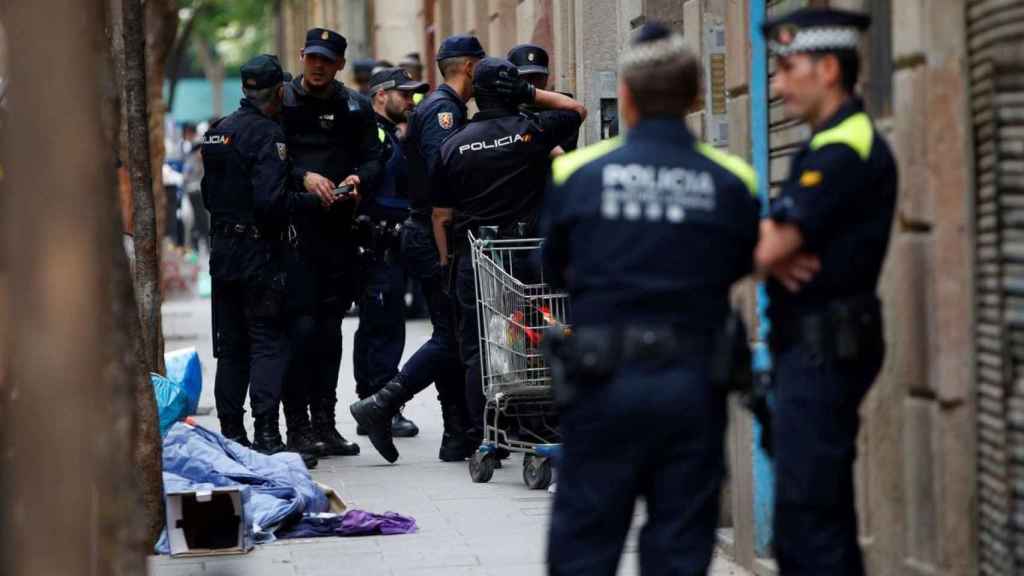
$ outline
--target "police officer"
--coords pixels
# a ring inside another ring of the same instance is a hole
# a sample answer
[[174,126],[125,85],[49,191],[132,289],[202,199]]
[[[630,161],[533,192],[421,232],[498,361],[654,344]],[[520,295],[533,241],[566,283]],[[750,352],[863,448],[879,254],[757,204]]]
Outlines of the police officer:
[[[509,52],[507,57],[510,62],[518,68],[519,76],[539,90],[547,90],[549,85],[549,55],[543,47],[528,43],[515,46]],[[575,150],[578,144],[578,130],[562,141],[554,153],[558,155]],[[536,112],[535,108],[527,106],[525,110]],[[572,98],[572,94],[562,93],[568,96]]]
[[468,420],[464,390],[465,374],[459,359],[453,324],[454,311],[451,299],[447,293],[448,279],[434,240],[431,221],[432,210],[429,172],[437,161],[443,141],[464,125],[467,119],[466,103],[473,95],[473,76],[476,65],[486,55],[478,39],[472,36],[457,35],[445,38],[436,57],[444,82],[415,108],[408,125],[407,147],[410,183],[409,190],[411,214],[403,229],[402,252],[408,272],[419,280],[427,302],[433,329],[430,339],[410,358],[396,378],[375,394],[350,406],[350,410],[357,423],[365,428],[374,446],[388,462],[395,462],[400,455],[392,440],[391,421],[398,408],[434,381],[441,403],[445,430],[438,456],[443,461],[464,461],[476,447],[466,441],[464,428]]
[[368,94],[369,88],[369,81],[378,62],[371,58],[358,58],[353,63],[353,78],[356,89],[360,94]]
[[286,138],[276,120],[280,114],[283,73],[275,56],[263,55],[252,59],[240,69],[245,97],[237,111],[213,124],[201,141],[204,175],[201,186],[204,203],[212,216],[210,270],[212,278],[214,353],[218,360],[215,384],[217,411],[224,437],[249,445],[242,422],[245,392],[251,381],[250,397],[255,420],[254,449],[269,454],[284,450],[278,424],[279,402],[288,359],[284,312],[285,276],[282,264],[284,244],[281,240],[291,211],[320,211],[320,201],[315,195],[290,193]]
[[345,66],[346,39],[335,32],[316,27],[308,32],[302,53],[303,73],[285,85],[282,120],[294,166],[293,179],[307,190],[331,199],[328,210],[305,218],[294,218],[289,270],[290,335],[295,353],[286,388],[285,411],[290,443],[300,450],[317,449],[324,455],[355,455],[360,447],[344,438],[336,429],[335,409],[342,348],[341,323],[355,296],[358,285],[358,254],[352,231],[356,200],[361,190],[372,190],[380,169],[381,145],[369,100],[335,80],[335,75]]
[[[409,217],[408,170],[403,141],[399,133],[398,124],[406,122],[408,113],[413,109],[412,95],[427,92],[427,83],[414,81],[403,69],[391,67],[377,72],[370,80],[370,95],[377,122],[379,139],[383,147],[383,171],[372,197],[360,205],[361,214],[357,221],[361,241],[363,288],[358,301],[360,322],[355,336],[353,359],[357,395],[361,399],[370,395],[397,375],[405,343],[404,299],[405,275],[399,256],[400,235],[403,222]],[[417,426],[399,413],[393,418],[392,431],[395,437],[412,437],[419,433]]]
[[[447,265],[449,248],[456,254],[456,292],[460,353],[466,372],[466,396],[472,424],[470,435],[472,442],[479,445],[483,432],[484,399],[482,391],[474,273],[469,252],[468,233],[479,235],[481,226],[498,226],[499,237],[536,236],[536,223],[546,183],[551,152],[570,134],[577,131],[587,112],[582,104],[564,95],[537,89],[519,77],[516,67],[503,58],[486,58],[478,65],[474,79],[474,94],[480,111],[467,126],[444,142],[432,186],[434,233],[443,265]],[[545,110],[537,114],[524,113],[518,109],[523,103]],[[453,224],[451,246],[445,231],[449,224]]]
[[626,137],[607,140],[556,159],[544,214],[546,241],[542,251],[547,281],[568,289],[572,303],[574,329],[561,354],[564,375],[555,382],[560,401],[563,453],[549,536],[548,557],[550,575],[614,575],[633,516],[635,499],[642,496],[647,504],[647,521],[639,537],[641,574],[706,574],[712,557],[724,466],[723,448],[727,396],[712,367],[718,333],[729,316],[729,292],[732,284],[750,272],[759,230],[755,172],[744,162],[699,142],[688,130],[683,118],[698,96],[700,66],[681,36],[653,22],[644,26],[620,57],[619,95],[622,117],[629,130]]
[[[777,483],[774,536],[777,560],[782,574],[863,575],[854,500],[853,468],[859,424],[858,407],[879,372],[884,354],[881,313],[876,288],[888,244],[897,188],[897,168],[889,148],[877,132],[855,92],[859,68],[857,49],[860,33],[871,24],[867,15],[831,9],[801,9],[764,24],[778,66],[771,87],[783,99],[788,115],[808,121],[813,133],[792,161],[790,175],[772,204],[771,217],[763,222],[757,254],[758,266],[774,275],[768,285],[775,379],[773,434]],[[820,268],[816,275],[800,261],[809,258]]]

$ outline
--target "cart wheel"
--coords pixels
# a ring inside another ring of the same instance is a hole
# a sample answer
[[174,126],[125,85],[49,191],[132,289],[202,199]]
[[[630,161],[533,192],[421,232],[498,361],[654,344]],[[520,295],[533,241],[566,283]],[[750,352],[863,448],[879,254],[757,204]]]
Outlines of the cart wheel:
[[469,470],[471,478],[474,483],[486,483],[490,481],[493,475],[496,461],[493,453],[486,453],[477,451],[473,454],[469,462]]
[[537,490],[545,489],[551,484],[552,478],[552,465],[549,458],[530,455],[524,458],[523,477],[524,482],[530,489]]

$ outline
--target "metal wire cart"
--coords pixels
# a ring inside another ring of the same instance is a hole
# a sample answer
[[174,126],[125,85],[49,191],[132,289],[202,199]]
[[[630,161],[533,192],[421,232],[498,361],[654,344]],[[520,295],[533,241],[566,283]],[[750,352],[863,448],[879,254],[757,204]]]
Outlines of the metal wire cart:
[[488,482],[500,463],[498,452],[523,452],[523,481],[531,489],[546,489],[552,481],[552,455],[557,451],[560,438],[551,386],[551,371],[541,352],[540,344],[545,332],[553,326],[568,330],[568,295],[545,284],[532,262],[543,241],[537,238],[496,239],[496,230],[482,229],[480,238],[469,235],[476,285],[482,385],[485,400],[483,445],[470,461],[469,470],[473,482]]

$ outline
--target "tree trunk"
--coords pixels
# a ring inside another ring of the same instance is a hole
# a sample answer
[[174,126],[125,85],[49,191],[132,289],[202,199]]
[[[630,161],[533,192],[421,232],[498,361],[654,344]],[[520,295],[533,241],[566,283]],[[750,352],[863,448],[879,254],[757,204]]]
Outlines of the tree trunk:
[[150,151],[150,141],[145,52],[145,25],[141,0],[122,0],[125,65],[123,78],[127,112],[129,163],[133,194],[133,229],[135,264],[134,282],[136,298],[139,304],[145,369],[149,372],[164,373],[163,355],[164,351],[161,317],[160,264],[159,243]]
[[168,111],[173,111],[176,95],[176,87],[181,71],[181,69],[188,46],[192,39],[192,33],[196,21],[203,7],[200,7],[194,12],[189,20],[185,24],[181,32],[177,37],[174,48],[171,53],[168,69],[168,87],[169,85],[167,107]]
[[223,90],[225,75],[225,66],[213,47],[205,38],[197,37],[197,55],[206,78],[210,85],[212,97],[212,104],[214,117],[219,118],[224,115]]
[[149,106],[150,154],[155,194],[154,195],[157,219],[157,228],[158,250],[162,247],[167,228],[171,223],[166,222],[166,202],[162,181],[162,167],[165,155],[165,127],[166,105],[163,99],[163,84],[165,77],[167,59],[177,34],[178,20],[178,9],[177,0],[145,0],[146,58]]
[[[128,444],[126,448],[133,464],[127,478],[115,479],[123,483],[131,481],[141,514],[134,514],[133,534],[121,534],[131,539],[126,543],[145,555],[150,552],[164,525],[162,490],[162,442],[159,434],[158,417],[152,385],[147,372],[139,310],[134,293],[134,272],[123,249],[122,231],[131,229],[122,222],[112,230],[110,287],[112,298],[110,338],[108,342],[108,372],[115,395],[113,404],[117,406],[110,418]],[[109,92],[118,96],[105,107],[111,119],[107,131],[111,149],[127,150],[127,144],[122,142],[122,120],[126,65],[124,46],[122,0],[111,0],[111,28],[110,49],[114,66],[115,89]],[[121,196],[119,189],[114,198]]]
[[[5,208],[19,217],[6,219],[3,228],[6,272],[18,281],[9,284],[10,354],[8,409],[1,420],[4,462],[0,467],[0,535],[0,573],[11,576],[108,574],[124,576],[145,575],[145,548],[129,543],[138,540],[138,501],[130,455],[134,388],[114,390],[126,372],[112,360],[115,345],[132,339],[120,332],[125,314],[112,315],[112,263],[121,258],[114,207],[113,148],[101,125],[110,119],[112,88],[103,34],[104,0],[43,0],[9,4],[12,43],[24,50],[12,63],[18,81],[12,84],[10,125],[4,127]],[[79,88],[74,99],[52,86],[54,76]],[[137,318],[136,309],[128,304],[126,317]],[[73,54],[74,58],[51,58],[52,53]],[[109,88],[105,100],[100,87]]]

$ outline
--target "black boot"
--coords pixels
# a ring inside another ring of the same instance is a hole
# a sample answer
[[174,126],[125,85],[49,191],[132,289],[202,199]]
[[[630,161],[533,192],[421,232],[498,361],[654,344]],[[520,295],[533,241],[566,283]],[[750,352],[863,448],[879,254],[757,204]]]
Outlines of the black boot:
[[359,445],[344,438],[337,430],[335,424],[335,418],[333,410],[317,410],[313,415],[313,429],[315,437],[324,444],[324,455],[349,456],[359,455],[360,451]]
[[256,416],[255,421],[255,425],[254,440],[252,448],[256,451],[266,455],[271,455],[288,450],[282,441],[279,428],[279,422],[276,414],[272,416]]
[[444,431],[439,452],[439,460],[446,462],[460,462],[472,456],[473,449],[467,439],[465,433],[460,412],[457,405],[442,405],[442,414],[444,426]]
[[393,463],[398,459],[399,453],[393,441],[392,430],[393,419],[403,404],[412,397],[405,390],[401,379],[395,378],[373,395],[365,399],[353,403],[350,407],[350,411],[355,420],[366,429],[372,444],[377,450],[388,462]]
[[251,447],[251,444],[247,436],[244,426],[241,421],[233,422],[222,420],[220,424],[222,436],[246,447]]
[[398,413],[393,416],[392,421],[392,433],[393,437],[402,438],[409,438],[417,436],[419,433],[419,428],[414,422],[404,417],[402,412],[402,408],[400,408]]
[[307,424],[303,427],[295,427],[289,426],[288,433],[288,441],[287,446],[288,450],[299,453],[308,469],[312,469],[316,467],[319,457],[325,456],[326,446],[315,436],[311,425]]

